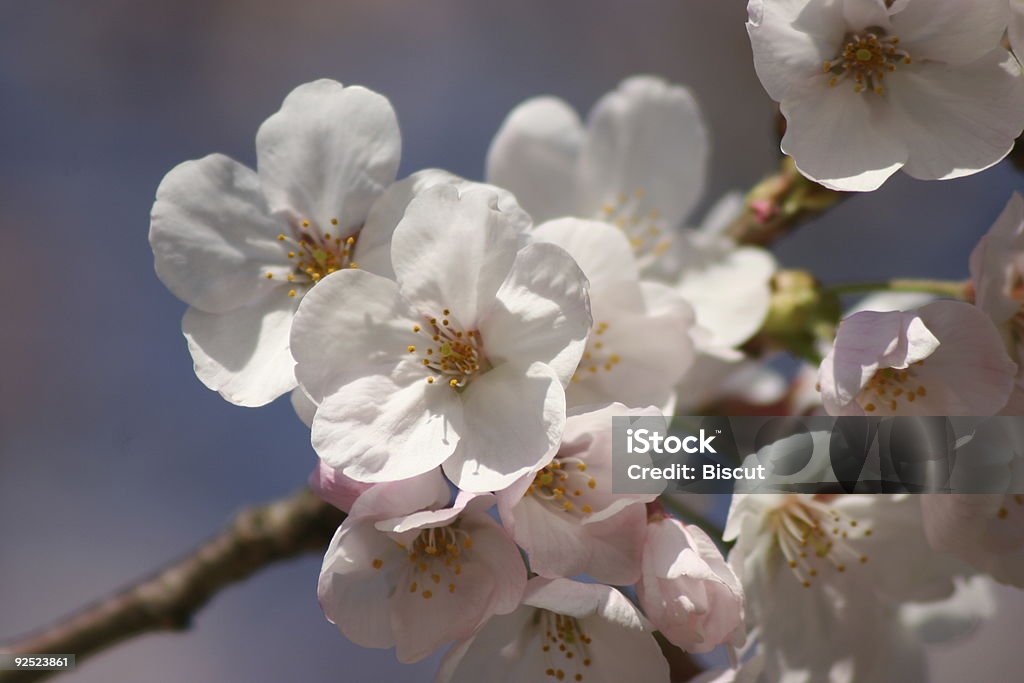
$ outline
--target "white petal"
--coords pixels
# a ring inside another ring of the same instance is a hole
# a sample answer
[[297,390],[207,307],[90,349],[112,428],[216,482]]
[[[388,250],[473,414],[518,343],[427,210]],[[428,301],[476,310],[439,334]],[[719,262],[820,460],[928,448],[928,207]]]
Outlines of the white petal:
[[153,208],[149,237],[158,277],[178,298],[199,309],[213,313],[223,312],[248,304],[279,283],[265,280],[268,266],[277,269],[287,265],[287,253],[275,239],[281,231],[281,223],[270,215],[260,191],[258,178],[253,171],[223,155],[211,155],[201,159],[182,163],[168,173],[159,186]]
[[862,311],[850,316],[841,322],[833,348],[824,359],[819,370],[819,382],[825,407],[831,415],[845,414],[847,410],[860,410],[851,404],[879,367],[905,368],[932,355],[941,345],[937,336],[916,313]]
[[519,550],[507,533],[487,514],[465,515],[462,527],[472,534],[474,559],[486,564],[495,578],[495,590],[491,597],[491,611],[495,614],[506,614],[512,612],[520,604],[527,580],[526,568]]
[[631,585],[640,579],[640,565],[644,541],[646,534],[646,507],[641,504],[631,504],[607,518],[587,525],[585,530],[590,542],[590,557],[584,571],[596,580],[613,585]]
[[311,490],[319,497],[334,506],[346,512],[350,511],[357,500],[374,485],[356,481],[344,475],[338,470],[328,465],[321,460],[308,478],[308,484]]
[[1017,314],[1021,304],[1013,298],[1012,291],[1021,272],[1020,266],[1024,252],[1024,198],[1015,192],[1001,215],[971,253],[970,260],[971,279],[975,290],[975,304],[989,315],[997,325],[1001,325]]
[[344,474],[359,481],[378,482],[406,479],[438,467],[456,448],[463,428],[461,406],[455,393],[448,386],[432,385],[419,379],[406,386],[398,386],[386,377],[370,376],[348,384],[340,391],[325,398],[318,409],[312,427],[312,443],[319,456],[329,464],[342,469]]
[[576,112],[562,100],[551,97],[541,97],[528,100],[517,106],[506,118],[491,144],[487,157],[487,181],[508,189],[515,194],[522,206],[538,221],[579,213],[575,198],[575,167],[584,136],[582,125]]
[[[615,683],[621,681],[630,681],[630,683],[666,683],[670,680],[668,664],[652,634],[641,629],[623,628],[615,623],[605,619],[590,618],[582,626],[595,645],[593,649],[593,668],[602,672],[602,683]],[[630,607],[632,606],[625,597],[615,591],[617,598]]]
[[496,193],[478,188],[461,191],[453,185],[439,185],[426,190],[410,201],[404,217],[395,230],[392,242],[392,263],[403,293],[422,313],[442,317],[442,310],[450,309],[450,317],[464,330],[475,329],[481,311],[492,304],[496,292],[512,266],[521,241],[521,227],[515,219],[498,209]]
[[188,309],[183,318],[182,327],[199,379],[209,388],[219,392],[225,399],[237,405],[254,407],[264,405],[295,387],[294,363],[289,347],[289,337],[297,302],[278,289],[273,289],[248,305],[223,314],[207,313],[194,308]]
[[461,439],[457,452],[445,463],[444,471],[460,489],[476,492],[500,490],[510,485],[525,474],[536,469],[553,454],[560,441],[565,421],[565,397],[559,378],[549,366],[537,362],[529,366],[506,363],[490,370],[472,381],[462,394],[465,427],[460,429]]
[[[920,308],[920,315],[925,324],[940,340],[940,347],[921,367],[920,383],[928,385],[929,396],[918,410],[924,411],[927,404],[934,412],[923,412],[918,414],[965,415],[990,415],[998,413],[1007,401],[1013,388],[1017,366],[1007,355],[1001,338],[991,322],[980,309],[963,302],[939,301]],[[930,381],[934,376],[939,381]]]
[[748,17],[747,28],[753,51],[756,71],[769,96],[777,102],[787,98],[792,87],[820,73],[824,62],[835,57],[841,48],[846,26],[841,10],[843,3],[806,0],[750,0],[748,4]]
[[402,376],[406,369],[413,375],[427,376],[417,365],[420,357],[407,349],[424,341],[423,335],[414,332],[414,327],[424,322],[400,295],[397,285],[391,280],[356,269],[346,269],[326,277],[304,297],[295,318],[291,344],[297,365],[296,374],[313,401],[318,402],[344,384],[367,375]]
[[891,28],[888,9],[885,0],[841,0],[844,19],[851,33],[859,32],[869,28],[881,28],[888,32]]
[[950,64],[965,64],[980,58],[999,45],[1009,20],[1008,0],[909,0],[903,9],[892,14],[893,33],[899,36],[902,45],[911,55],[915,61],[932,61]]
[[542,223],[531,232],[531,238],[536,241],[553,244],[565,250],[576,262],[589,282],[592,290],[613,287],[628,287],[635,291],[638,306],[641,298],[638,285],[639,274],[631,245],[621,230],[604,222],[574,218],[562,218]]
[[1009,35],[1010,42],[1014,52],[1017,56],[1019,61],[1024,52],[1024,0],[1010,0],[1010,10]]
[[907,148],[897,131],[890,109],[864,93],[855,92],[853,84],[847,80],[829,88],[827,75],[820,75],[791,88],[781,106],[787,121],[787,130],[782,142],[782,150],[793,157],[800,171],[808,177],[832,189],[847,191],[873,191],[907,162]]
[[371,524],[352,521],[344,523],[333,538],[324,558],[319,580],[318,591],[320,604],[328,620],[336,624],[344,635],[354,642],[365,647],[386,648],[394,644],[388,609],[389,586],[384,571],[373,569],[373,560],[399,562],[405,559],[386,535],[376,532]]
[[298,417],[307,427],[311,427],[317,405],[301,387],[297,387],[290,393],[290,401],[295,412]]
[[745,342],[759,330],[768,312],[771,294],[769,282],[778,266],[769,251],[753,247],[737,247],[730,240],[694,233],[683,233],[679,238],[686,246],[678,290],[695,310],[697,324],[711,333],[705,344],[713,348],[734,348]]
[[543,676],[544,667],[539,643],[522,643],[537,611],[528,607],[522,607],[509,615],[490,619],[474,636],[456,644],[446,655],[433,683],[478,683],[483,680],[499,683],[522,683],[526,681],[537,680],[537,676]]
[[927,180],[956,178],[989,168],[1007,155],[1024,126],[1024,82],[1021,78],[1019,65],[1012,55],[1001,48],[968,65],[952,67],[934,63],[919,64],[914,68],[899,69],[891,76],[887,86],[901,136],[909,149],[909,158],[903,170],[914,177]]
[[606,95],[596,104],[589,117],[587,138],[580,156],[580,193],[587,215],[596,215],[604,204],[615,203],[618,195],[637,196],[635,214],[644,215],[655,209],[669,226],[675,227],[691,212],[703,191],[707,172],[708,134],[696,102],[688,90],[651,76],[636,76],[623,81],[616,90]]
[[495,588],[495,578],[486,565],[480,562],[463,561],[455,592],[451,592],[442,584],[435,586],[427,584],[420,590],[413,592],[406,588],[407,582],[401,581],[390,602],[392,624],[395,632],[396,656],[403,663],[415,662],[427,656],[446,643],[469,636],[488,618],[490,598]]
[[570,256],[559,247],[548,244],[531,244],[518,253],[507,278],[496,293],[491,306],[480,321],[479,329],[487,358],[493,363],[513,362],[521,364],[540,362],[547,364],[556,372],[562,384],[567,384],[581,358],[592,323],[586,278]]
[[579,524],[575,524],[564,515],[530,497],[523,500],[509,511],[507,524],[512,527],[515,540],[527,553],[532,571],[542,576],[553,578],[565,576],[574,576],[585,572],[590,558],[589,538]]
[[674,387],[681,380],[694,358],[694,349],[690,334],[694,322],[692,308],[675,290],[659,283],[644,282],[641,291],[644,297],[644,309],[630,303],[629,291],[622,288],[594,293],[595,310],[595,324],[602,333],[593,332],[588,348],[589,358],[585,358],[568,389],[568,397],[572,406],[615,401],[631,406],[655,405],[662,406],[672,398]]
[[379,520],[410,516],[422,510],[432,510],[444,507],[450,502],[451,494],[448,484],[438,468],[408,479],[386,482],[368,486],[354,480],[342,481],[342,485],[348,487],[361,486],[366,488],[350,508],[349,515],[350,519],[363,517]]
[[742,192],[733,190],[720,197],[709,209],[699,227],[699,232],[710,235],[724,236],[726,229],[731,225],[733,221],[741,215],[745,207],[745,200]]
[[395,275],[391,263],[391,242],[395,228],[404,216],[407,206],[412,199],[426,190],[440,184],[452,184],[461,192],[473,189],[488,189],[496,195],[498,208],[509,215],[524,232],[531,224],[531,218],[518,204],[515,197],[505,189],[465,180],[446,171],[435,169],[425,169],[391,185],[372,206],[356,246],[355,259],[361,269],[394,279]]
[[259,176],[271,210],[286,216],[296,223],[307,219],[321,232],[332,232],[332,218],[338,221],[337,233],[345,235],[354,233],[361,227],[374,200],[396,178],[401,144],[397,120],[389,102],[383,96],[358,86],[344,87],[336,81],[323,79],[296,87],[285,99],[280,110],[262,124],[256,138]]

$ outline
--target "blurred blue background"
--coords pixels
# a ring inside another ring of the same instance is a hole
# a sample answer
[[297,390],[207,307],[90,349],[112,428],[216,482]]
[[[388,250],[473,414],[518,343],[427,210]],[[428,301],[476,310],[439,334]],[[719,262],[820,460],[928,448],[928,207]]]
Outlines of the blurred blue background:
[[[399,115],[404,137],[403,174],[433,165],[479,179],[489,141],[510,108],[530,95],[558,94],[585,112],[598,97],[631,73],[655,73],[692,86],[704,108],[715,140],[707,205],[725,190],[747,187],[775,164],[774,111],[752,69],[742,0],[520,0],[512,4],[471,0],[310,1],[246,0],[0,0],[0,290],[2,297],[0,392],[0,640],[37,627],[178,557],[229,519],[239,506],[283,495],[301,486],[315,461],[306,432],[284,400],[260,411],[233,407],[196,381],[179,325],[184,308],[155,278],[147,238],[149,209],[160,178],[177,162],[219,151],[254,166],[254,131],[295,85],[323,76],[365,85],[389,96]],[[186,635],[154,635],[117,647],[63,678],[83,683],[211,681],[428,681],[437,661],[404,668],[386,651],[363,650],[346,642],[321,616],[314,593],[320,558],[310,557],[266,572],[218,596]],[[978,177],[942,184],[913,182],[901,175],[876,194],[853,199],[777,247],[784,265],[811,267],[827,282],[899,276],[964,277],[967,253],[1023,179],[1006,164]],[[977,673],[975,654],[987,657],[991,680],[1012,680],[1020,625],[1021,595],[1006,594],[1003,614],[974,640],[936,653],[940,681],[959,681]]]

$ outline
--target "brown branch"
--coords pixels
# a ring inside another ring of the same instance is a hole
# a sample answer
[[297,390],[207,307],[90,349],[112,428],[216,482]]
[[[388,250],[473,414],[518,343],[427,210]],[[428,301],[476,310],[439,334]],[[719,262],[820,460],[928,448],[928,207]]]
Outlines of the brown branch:
[[[187,556],[146,579],[59,621],[52,627],[0,647],[0,652],[14,654],[75,654],[79,663],[88,656],[130,638],[151,632],[184,630],[189,627],[193,616],[219,591],[250,576],[271,564],[310,552],[323,550],[344,518],[344,513],[323,502],[307,489],[263,506],[242,510],[226,529]],[[0,683],[25,683],[42,680],[59,672],[24,670],[20,671],[0,671]]]

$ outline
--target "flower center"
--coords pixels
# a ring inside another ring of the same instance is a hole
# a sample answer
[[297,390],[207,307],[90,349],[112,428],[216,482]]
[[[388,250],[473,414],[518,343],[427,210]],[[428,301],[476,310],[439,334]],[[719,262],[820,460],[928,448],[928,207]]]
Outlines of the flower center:
[[408,353],[419,355],[421,364],[430,373],[425,380],[430,384],[444,380],[452,389],[463,390],[474,376],[487,370],[490,366],[483,353],[482,339],[479,331],[458,329],[449,318],[451,314],[450,309],[443,309],[441,320],[435,317],[425,317],[423,325],[414,325],[412,331],[427,338],[427,342],[421,346],[411,345],[406,348]]
[[[287,256],[292,266],[284,272],[266,272],[265,277],[270,280],[283,279],[300,287],[310,288],[326,276],[341,269],[358,267],[352,258],[358,236],[358,232],[345,237],[329,232],[322,233],[307,220],[303,220],[298,226],[293,226],[289,233],[281,233],[276,238],[287,250]],[[294,288],[288,290],[288,297],[296,297],[299,291]],[[333,217],[330,224],[337,226],[339,221]]]
[[579,364],[571,380],[573,382],[578,382],[601,371],[609,372],[622,361],[620,356],[608,350],[602,337],[609,327],[609,323],[603,322],[596,322],[592,329],[592,333],[588,339],[585,351]]
[[910,404],[927,395],[927,389],[924,383],[920,380],[918,371],[925,361],[918,361],[906,369],[883,368],[877,371],[858,395],[858,401],[866,412],[873,413],[880,411],[895,413],[903,402]]
[[541,640],[542,658],[546,666],[545,675],[558,681],[584,681],[584,673],[592,663],[589,649],[592,639],[585,634],[577,619],[545,610],[537,610],[533,623],[544,631]]
[[804,587],[810,587],[813,579],[823,571],[833,569],[840,573],[844,573],[849,565],[868,562],[868,556],[858,552],[851,541],[872,535],[872,529],[859,529],[857,520],[844,515],[833,507],[819,500],[790,497],[787,502],[771,513],[768,520],[769,528],[783,554],[790,569]]
[[886,75],[896,70],[898,64],[911,64],[912,60],[908,52],[899,47],[899,38],[895,36],[888,36],[880,29],[870,29],[865,34],[849,34],[839,56],[823,63],[824,74],[833,74],[829,81],[829,87],[835,87],[849,77],[853,77],[855,93],[869,90],[879,95],[884,94],[883,82]]
[[[462,569],[461,560],[464,551],[469,551],[473,545],[471,534],[459,528],[459,523],[457,519],[452,525],[423,529],[409,547],[401,546],[408,551],[409,570],[403,577],[408,580],[407,589],[410,593],[419,593],[424,600],[432,599],[435,590],[446,590],[454,595]],[[374,559],[373,563],[374,569],[382,569],[383,563],[380,559]]]
[[671,239],[663,224],[660,214],[656,209],[646,210],[642,207],[641,202],[645,196],[644,190],[638,188],[631,196],[624,193],[618,195],[614,203],[609,202],[603,206],[597,218],[617,226],[627,237],[641,266],[646,266],[666,252],[671,247]]
[[532,496],[546,506],[580,518],[585,517],[593,512],[592,506],[588,503],[589,493],[596,489],[597,481],[587,473],[587,465],[579,458],[569,455],[560,455],[536,474],[534,480],[528,488],[524,496]]

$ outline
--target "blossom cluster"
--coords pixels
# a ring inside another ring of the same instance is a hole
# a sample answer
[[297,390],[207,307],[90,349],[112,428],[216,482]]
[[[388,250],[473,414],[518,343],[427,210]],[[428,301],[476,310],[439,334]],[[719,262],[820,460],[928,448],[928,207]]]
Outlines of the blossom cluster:
[[[1024,200],[1017,195],[966,262],[972,278],[949,297],[910,302],[873,299],[833,324],[791,302],[793,282],[811,299],[824,295],[818,282],[780,270],[770,251],[737,242],[725,228],[746,210],[764,216],[763,207],[728,194],[695,227],[710,151],[708,128],[690,91],[652,76],[634,76],[600,99],[584,121],[564,100],[532,98],[510,112],[490,145],[482,181],[427,168],[398,179],[402,134],[388,99],[367,89],[324,79],[298,86],[256,132],[256,171],[217,153],[170,170],[158,189],[149,233],[158,277],[188,308],[181,325],[200,381],[235,405],[257,407],[288,394],[320,460],[309,481],[317,494],[348,513],[326,552],[317,590],[325,615],[347,638],[367,648],[394,648],[398,660],[412,663],[448,647],[436,681],[669,681],[668,650],[728,650],[733,667],[707,680],[855,681],[923,680],[922,640],[954,637],[988,614],[988,579],[1024,587],[1024,496],[962,496],[737,494],[723,531],[693,522],[700,499],[612,492],[612,416],[658,417],[734,403],[837,415],[1016,415],[1024,405]],[[1024,77],[1003,36],[1017,42],[1024,12],[1003,0],[750,0],[748,26],[758,76],[788,121],[782,149],[809,180],[837,190],[874,190],[899,168],[919,179],[949,179],[984,170],[1006,157],[1024,126]],[[815,362],[790,385],[766,360],[782,350]],[[1006,465],[1010,478],[1024,452],[1013,444]],[[810,345],[786,343],[813,331]]]

